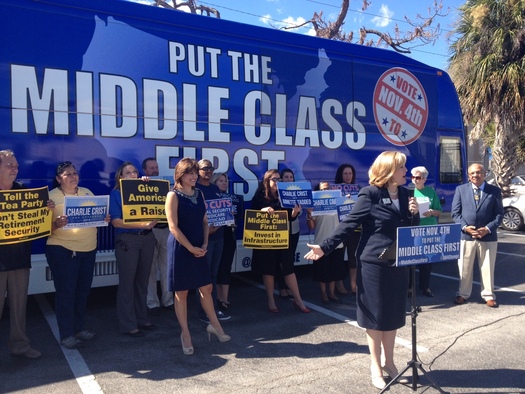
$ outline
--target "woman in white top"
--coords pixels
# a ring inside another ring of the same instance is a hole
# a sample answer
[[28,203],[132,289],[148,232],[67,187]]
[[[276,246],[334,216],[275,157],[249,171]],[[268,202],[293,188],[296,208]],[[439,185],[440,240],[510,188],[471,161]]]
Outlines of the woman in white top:
[[[321,300],[325,305],[331,302],[340,303],[340,299],[335,294],[335,287],[336,281],[343,280],[347,275],[346,271],[347,267],[344,258],[345,251],[343,242],[337,246],[333,252],[313,262],[314,273],[313,277],[315,281],[319,282],[321,293]],[[310,230],[315,229],[314,243],[318,244],[328,237],[339,224],[338,214],[312,216],[312,209],[308,209],[307,216],[307,223]],[[330,190],[330,183],[326,181],[322,181],[315,189],[321,191],[326,190]]]

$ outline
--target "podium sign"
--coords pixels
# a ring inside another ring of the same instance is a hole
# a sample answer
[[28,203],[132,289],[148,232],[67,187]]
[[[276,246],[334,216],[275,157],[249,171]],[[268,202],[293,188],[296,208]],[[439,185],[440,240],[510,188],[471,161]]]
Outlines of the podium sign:
[[461,224],[443,224],[441,225],[403,227],[397,228],[397,251],[396,266],[405,266],[419,264],[434,263],[455,260],[459,259],[460,255]]

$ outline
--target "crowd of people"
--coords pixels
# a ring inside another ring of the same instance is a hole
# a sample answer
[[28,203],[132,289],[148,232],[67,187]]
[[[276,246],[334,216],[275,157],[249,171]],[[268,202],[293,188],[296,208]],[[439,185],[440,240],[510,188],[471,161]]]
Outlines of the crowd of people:
[[[289,226],[289,246],[284,249],[253,249],[251,271],[260,275],[266,291],[267,310],[271,313],[280,313],[274,296],[276,281],[280,296],[289,299],[299,312],[310,313],[301,296],[294,266],[299,235],[299,217],[305,212],[307,226],[314,234],[314,242],[303,258],[313,260],[313,279],[319,283],[321,301],[325,304],[342,302],[339,296],[351,293],[356,295],[358,324],[365,329],[371,358],[371,382],[380,390],[386,386],[383,372],[392,378],[398,374],[394,359],[394,346],[397,330],[405,325],[407,297],[411,288],[407,267],[397,267],[386,251],[396,247],[397,227],[437,224],[442,210],[437,192],[425,184],[429,173],[423,165],[412,169],[413,196],[406,187],[406,155],[390,150],[380,154],[369,169],[369,186],[362,187],[351,211],[341,223],[336,214],[314,216],[312,208],[304,209],[299,205],[289,208],[282,207],[278,193],[278,182],[295,182],[293,170],[270,169],[263,176],[251,202],[251,209],[266,212],[285,211]],[[215,172],[212,161],[183,158],[175,166],[173,187],[167,195],[165,204],[167,223],[150,220],[125,223],[120,185],[121,179],[138,179],[141,174],[132,162],[123,162],[115,173],[115,186],[109,197],[109,213],[105,219],[115,230],[115,253],[119,280],[116,305],[118,328],[123,335],[138,338],[157,328],[151,320],[162,308],[173,309],[181,330],[180,339],[183,355],[194,355],[194,349],[188,322],[188,293],[196,289],[200,301],[198,315],[207,325],[206,330],[210,340],[212,335],[222,342],[230,341],[220,322],[230,319],[229,289],[232,264],[237,245],[236,224],[225,226],[209,225],[205,201],[225,197],[232,199],[236,219],[243,218],[243,202],[241,197],[230,193],[227,173]],[[89,189],[79,186],[80,180],[74,164],[67,161],[57,165],[47,207],[52,213],[52,228],[47,240],[45,253],[55,287],[55,309],[61,345],[72,350],[97,335],[85,327],[85,309],[92,282],[97,248],[97,229],[93,227],[67,228],[68,218],[64,213],[65,196],[94,196]],[[494,291],[494,269],[497,246],[497,229],[503,217],[501,190],[484,182],[484,168],[478,163],[468,168],[469,183],[458,187],[453,200],[452,213],[454,220],[462,225],[461,256],[459,262],[460,286],[453,303],[460,305],[466,303],[472,292],[472,275],[475,258],[479,261],[482,280],[481,296],[489,307],[498,307]],[[31,261],[31,241],[0,245],[0,317],[4,307],[4,294],[9,303],[10,321],[9,351],[13,355],[35,359],[42,355],[31,347],[25,332],[26,307]],[[12,150],[0,150],[0,191],[23,189],[23,185],[17,182],[18,163]],[[351,164],[343,163],[336,171],[334,184],[355,184],[356,170]],[[435,295],[430,289],[431,264],[419,265],[419,290],[429,298]],[[142,162],[142,180],[146,182],[159,175],[158,164],[151,156]],[[324,179],[313,190],[330,190],[333,185]],[[350,291],[343,284],[349,277]]]

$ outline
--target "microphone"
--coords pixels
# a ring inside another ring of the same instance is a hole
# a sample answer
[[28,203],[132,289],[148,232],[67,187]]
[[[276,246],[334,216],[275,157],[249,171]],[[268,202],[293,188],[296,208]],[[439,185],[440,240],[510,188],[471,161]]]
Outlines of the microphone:
[[[410,203],[410,199],[414,197],[414,194],[415,186],[412,182],[407,188],[408,189],[409,197],[409,201]],[[412,221],[413,216],[411,218],[411,223]],[[413,214],[414,215],[418,213],[417,212]]]
[[414,197],[414,194],[415,186],[412,182],[409,186],[408,184],[407,190],[408,188],[409,196],[410,198]]

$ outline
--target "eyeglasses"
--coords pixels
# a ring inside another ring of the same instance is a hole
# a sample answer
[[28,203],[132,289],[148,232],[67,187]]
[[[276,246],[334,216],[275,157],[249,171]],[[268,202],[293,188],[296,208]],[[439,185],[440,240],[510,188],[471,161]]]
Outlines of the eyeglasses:
[[18,164],[10,163],[5,163],[4,166],[10,169],[18,169],[19,167],[19,165]]
[[276,182],[280,182],[281,180],[281,178],[270,178],[271,181]]
[[212,171],[212,173],[215,169],[214,167],[206,166],[208,167],[203,167],[199,169],[202,171],[206,171],[204,172]]
[[412,179],[419,180],[424,179],[420,176],[412,176]]

